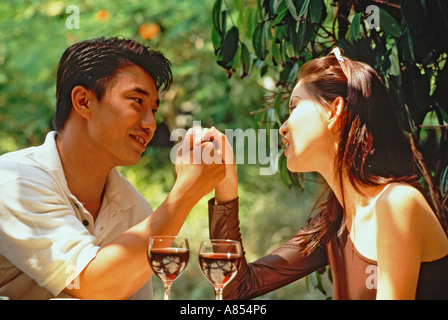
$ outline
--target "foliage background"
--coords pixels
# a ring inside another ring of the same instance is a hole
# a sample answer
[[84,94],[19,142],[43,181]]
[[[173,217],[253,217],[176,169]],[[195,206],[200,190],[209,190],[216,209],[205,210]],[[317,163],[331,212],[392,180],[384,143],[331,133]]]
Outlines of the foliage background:
[[[172,62],[175,81],[171,89],[163,95],[157,118],[159,125],[156,136],[138,166],[119,168],[150,202],[155,210],[167,195],[175,179],[173,166],[169,160],[170,147],[169,132],[178,127],[190,127],[193,120],[200,120],[203,126],[215,125],[218,129],[235,128],[245,129],[255,127],[251,111],[258,110],[267,93],[261,88],[272,79],[255,79],[244,82],[233,79],[227,80],[227,74],[216,64],[211,37],[213,0],[93,1],[7,0],[0,2],[0,154],[17,149],[42,144],[47,132],[52,130],[51,123],[55,107],[55,82],[57,63],[64,50],[74,42],[95,37],[120,35],[140,40],[163,52]],[[245,248],[249,262],[256,259],[283,243],[303,225],[314,202],[318,184],[312,184],[303,192],[297,187],[285,188],[278,176],[258,176],[258,165],[238,165],[241,203],[240,216]],[[190,263],[184,273],[172,286],[172,299],[213,299],[212,286],[200,272],[197,262],[197,250],[201,240],[208,237],[207,201],[212,194],[200,202],[190,214],[180,233],[189,238],[191,251]],[[306,290],[304,279],[266,295],[262,299],[320,299],[325,297],[322,293],[314,289]],[[72,12],[66,13],[68,5],[77,5],[80,12],[80,29],[66,29],[66,21]],[[153,281],[156,300],[162,298],[162,285],[154,276]]]
[[[200,120],[203,126],[214,126],[223,131],[227,128],[277,128],[285,118],[288,93],[294,83],[299,68],[305,61],[329,52],[334,45],[341,47],[346,56],[369,63],[384,77],[394,99],[404,130],[415,144],[415,154],[420,158],[421,181],[427,188],[429,197],[440,206],[440,215],[447,214],[448,190],[448,69],[446,65],[448,46],[448,4],[441,0],[153,0],[93,1],[5,0],[0,3],[0,154],[23,147],[41,144],[50,129],[55,105],[55,78],[57,63],[66,47],[77,41],[95,37],[120,35],[140,40],[163,52],[172,63],[175,81],[171,89],[162,95],[162,103],[157,116],[159,126],[155,137],[138,165],[120,169],[156,209],[164,199],[175,180],[174,170],[169,158],[170,148],[169,133],[177,127],[191,127],[193,120]],[[312,174],[298,175],[287,172],[283,157],[279,157],[279,174],[272,176],[259,176],[258,165],[238,165],[241,228],[248,260],[252,261],[282,244],[303,225],[323,187],[319,177]],[[212,285],[202,276],[197,263],[197,249],[201,240],[208,237],[207,201],[212,194],[197,204],[180,232],[190,239],[191,254],[190,263],[183,275],[173,284],[172,299],[213,299]],[[315,274],[260,298],[267,299],[331,299],[331,282],[326,275]],[[76,5],[80,11],[80,29],[70,29],[65,26],[70,13],[65,10],[70,5]],[[380,26],[373,29],[368,28],[367,6],[372,4],[380,8]],[[156,299],[163,297],[160,280],[153,278]]]
[[[448,96],[446,90],[448,86],[448,69],[446,65],[448,54],[448,2],[436,0],[260,0],[256,1],[234,0],[215,0],[212,12],[213,22],[212,39],[218,64],[227,71],[228,76],[271,78],[276,79],[276,85],[272,92],[271,98],[254,116],[263,127],[278,128],[287,116],[288,94],[296,83],[298,71],[305,62],[330,53],[333,47],[337,46],[342,49],[344,56],[366,63],[373,67],[384,80],[393,100],[394,110],[400,121],[402,130],[408,136],[417,165],[420,183],[425,189],[426,196],[443,226],[447,229],[448,207]],[[306,175],[288,172],[284,157],[279,157],[280,178],[285,185],[303,187]],[[315,272],[307,279],[324,293],[321,274]]]
[[[265,127],[278,128],[287,116],[288,93],[295,84],[299,68],[309,60],[330,53],[333,47],[339,46],[346,56],[366,63],[373,67],[384,80],[394,103],[394,110],[400,121],[403,130],[409,138],[420,174],[420,182],[426,189],[428,198],[441,222],[446,225],[448,214],[448,97],[446,89],[448,85],[448,70],[446,63],[448,56],[448,5],[447,1],[431,0],[261,0],[256,1],[234,0],[215,0],[212,13],[213,19],[212,39],[218,64],[224,68],[230,77],[235,74],[241,77],[271,77],[276,80],[276,87],[272,91],[272,98],[255,116]],[[286,185],[302,185],[304,176],[287,172],[283,156],[279,160],[280,177]]]

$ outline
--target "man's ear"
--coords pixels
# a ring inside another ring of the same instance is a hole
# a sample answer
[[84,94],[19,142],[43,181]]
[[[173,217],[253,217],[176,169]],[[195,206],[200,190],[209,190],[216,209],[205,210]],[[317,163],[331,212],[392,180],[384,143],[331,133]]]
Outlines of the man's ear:
[[93,91],[89,90],[82,86],[77,86],[73,88],[71,95],[73,109],[80,115],[84,118],[88,119],[90,118],[91,106],[94,96]]
[[332,102],[331,106],[331,110],[329,115],[328,124],[328,128],[331,132],[331,130],[335,130],[339,127],[344,106],[344,100],[342,97],[338,97]]

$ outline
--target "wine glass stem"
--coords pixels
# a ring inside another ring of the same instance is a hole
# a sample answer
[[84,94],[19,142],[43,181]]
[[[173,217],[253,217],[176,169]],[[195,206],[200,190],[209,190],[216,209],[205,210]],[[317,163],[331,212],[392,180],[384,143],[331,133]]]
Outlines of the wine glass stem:
[[221,287],[215,287],[215,299],[218,300],[222,300],[223,298],[222,299],[223,288]]
[[164,283],[164,289],[165,287],[164,296],[164,300],[170,300],[170,293],[171,287],[171,283]]

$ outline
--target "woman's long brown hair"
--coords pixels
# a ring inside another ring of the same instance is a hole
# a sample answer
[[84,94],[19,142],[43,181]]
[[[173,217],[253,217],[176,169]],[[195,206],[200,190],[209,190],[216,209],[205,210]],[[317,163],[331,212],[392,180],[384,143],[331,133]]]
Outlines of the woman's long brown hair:
[[[385,185],[392,182],[404,182],[415,185],[417,179],[414,159],[410,145],[402,129],[395,113],[393,104],[385,84],[373,68],[364,63],[344,58],[347,69],[347,76],[343,71],[336,57],[332,55],[323,57],[312,60],[303,65],[299,73],[299,80],[307,91],[311,95],[324,106],[329,106],[334,99],[338,97],[344,98],[344,107],[341,116],[340,135],[335,163],[336,172],[343,195],[342,174],[347,175],[350,182],[356,191],[360,192],[359,185],[369,186],[380,185]],[[345,226],[343,209],[344,203],[340,204],[333,191],[329,188],[326,201],[318,205],[319,211],[315,218],[310,219],[301,240],[304,254],[309,254],[319,247],[326,244],[342,232]]]

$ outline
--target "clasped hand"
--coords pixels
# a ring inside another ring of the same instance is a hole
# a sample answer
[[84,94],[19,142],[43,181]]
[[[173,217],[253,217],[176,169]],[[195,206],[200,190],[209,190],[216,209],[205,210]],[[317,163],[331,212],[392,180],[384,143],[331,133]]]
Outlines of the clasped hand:
[[237,198],[237,178],[233,152],[232,148],[226,136],[214,127],[210,128],[205,128],[195,127],[188,130],[181,143],[177,152],[177,157],[175,163],[175,167],[177,178],[176,183],[182,183],[186,191],[192,189],[196,195],[201,197],[209,193],[216,188],[215,199],[216,203],[224,203]]

